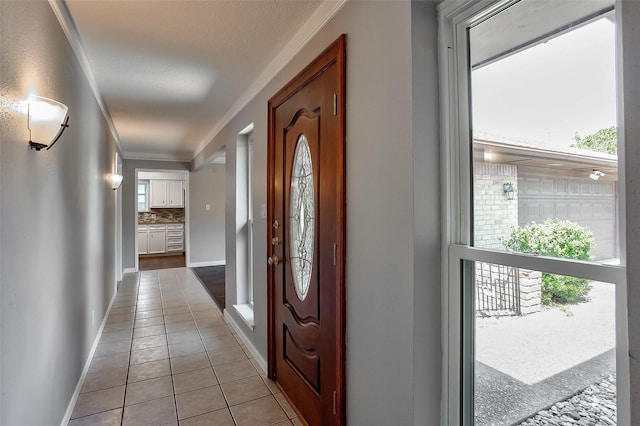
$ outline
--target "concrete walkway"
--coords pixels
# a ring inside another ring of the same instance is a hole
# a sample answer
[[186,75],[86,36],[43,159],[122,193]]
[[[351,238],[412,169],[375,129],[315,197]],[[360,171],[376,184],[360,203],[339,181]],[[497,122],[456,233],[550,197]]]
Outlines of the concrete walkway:
[[476,425],[511,425],[560,400],[567,398],[604,377],[615,372],[615,286],[607,283],[594,282],[588,302],[568,307],[564,310],[553,308],[534,314],[522,317],[476,318]]

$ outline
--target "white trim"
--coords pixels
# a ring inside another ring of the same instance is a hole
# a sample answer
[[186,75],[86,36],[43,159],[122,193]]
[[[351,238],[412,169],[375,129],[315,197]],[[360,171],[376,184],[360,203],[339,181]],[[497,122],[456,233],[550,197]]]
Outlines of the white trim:
[[131,273],[135,273],[138,272],[138,269],[134,268],[125,268],[123,272],[123,274]]
[[251,303],[247,303],[245,304],[233,305],[233,307],[238,315],[239,315],[246,325],[253,330],[255,327],[254,314],[253,307]]
[[118,150],[122,155],[123,151],[120,141],[119,135],[105,101],[101,93],[93,72],[90,65],[76,27],[65,3],[57,0],[48,0],[51,7],[66,36],[67,39],[83,71],[100,109],[114,139]]
[[259,352],[241,328],[226,308],[224,311],[224,317],[227,322],[234,329],[256,361],[266,375],[268,369],[266,360]]
[[256,97],[277,74],[290,62],[292,58],[304,48],[313,38],[349,0],[338,0],[334,1],[323,1],[312,15],[290,40],[284,48],[279,52],[258,77],[247,89],[230,108],[222,119],[217,123],[209,134],[204,138],[195,151],[196,155],[193,158],[198,157],[206,147],[217,135],[250,101]]
[[123,151],[123,158],[127,160],[138,160],[157,161],[178,162],[189,163],[194,158],[191,156],[181,156],[169,154],[159,153],[132,152],[128,151]]
[[61,426],[66,426],[69,422],[79,396],[82,386],[87,375],[96,350],[99,343],[109,315],[117,295],[117,288],[111,300],[104,317],[86,361],[81,375],[79,379],[74,392],[71,398],[64,416],[61,423]]
[[226,262],[223,258],[222,260],[209,261],[203,262],[191,262],[187,264],[187,267],[194,268],[198,267],[217,266],[223,266],[227,263]]

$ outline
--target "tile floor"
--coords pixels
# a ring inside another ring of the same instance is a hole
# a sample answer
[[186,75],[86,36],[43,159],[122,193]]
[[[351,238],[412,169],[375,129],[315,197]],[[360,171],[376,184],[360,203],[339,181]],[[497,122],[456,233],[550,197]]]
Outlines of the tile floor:
[[71,417],[69,426],[88,425],[177,425],[183,426],[204,425],[219,425],[257,426],[264,425],[302,425],[294,411],[274,384],[266,376],[232,328],[226,324],[220,311],[191,270],[187,268],[175,268],[128,274],[123,279]]

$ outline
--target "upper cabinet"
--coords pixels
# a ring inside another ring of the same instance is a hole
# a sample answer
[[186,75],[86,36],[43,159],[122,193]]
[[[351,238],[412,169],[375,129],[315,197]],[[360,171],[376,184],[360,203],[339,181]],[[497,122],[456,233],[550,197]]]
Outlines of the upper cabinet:
[[176,180],[150,180],[150,208],[180,208],[184,207],[184,182]]

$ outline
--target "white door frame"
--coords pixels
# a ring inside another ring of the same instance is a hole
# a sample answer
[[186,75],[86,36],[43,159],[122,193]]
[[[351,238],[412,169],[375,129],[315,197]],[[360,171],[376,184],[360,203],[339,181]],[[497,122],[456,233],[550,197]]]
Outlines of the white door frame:
[[184,174],[184,185],[185,190],[184,207],[185,222],[184,233],[185,265],[187,267],[190,263],[190,257],[189,234],[190,225],[189,214],[189,170],[160,169],[135,168],[134,197],[135,212],[134,213],[134,255],[135,259],[134,268],[135,272],[139,272],[138,222],[137,197],[138,177],[140,172],[163,173]]
[[[442,306],[443,340],[442,425],[472,424],[474,418],[462,418],[462,408],[473,396],[463,390],[462,383],[471,381],[469,369],[463,366],[463,353],[473,356],[471,344],[463,341],[463,326],[469,331],[469,324],[463,324],[463,306],[471,307],[473,301],[464,299],[461,287],[463,261],[481,261],[525,268],[558,274],[577,276],[616,284],[616,353],[618,422],[622,425],[630,423],[630,403],[626,287],[626,258],[625,241],[626,221],[620,216],[620,252],[621,266],[602,265],[592,262],[550,258],[482,249],[471,246],[471,145],[469,91],[469,69],[467,29],[473,22],[478,22],[514,2],[514,0],[448,0],[439,5],[439,64],[440,72],[442,195]],[[624,160],[619,158],[620,190],[619,211],[624,211]],[[623,117],[623,111],[619,107],[618,116]],[[621,136],[618,144],[624,145]]]

